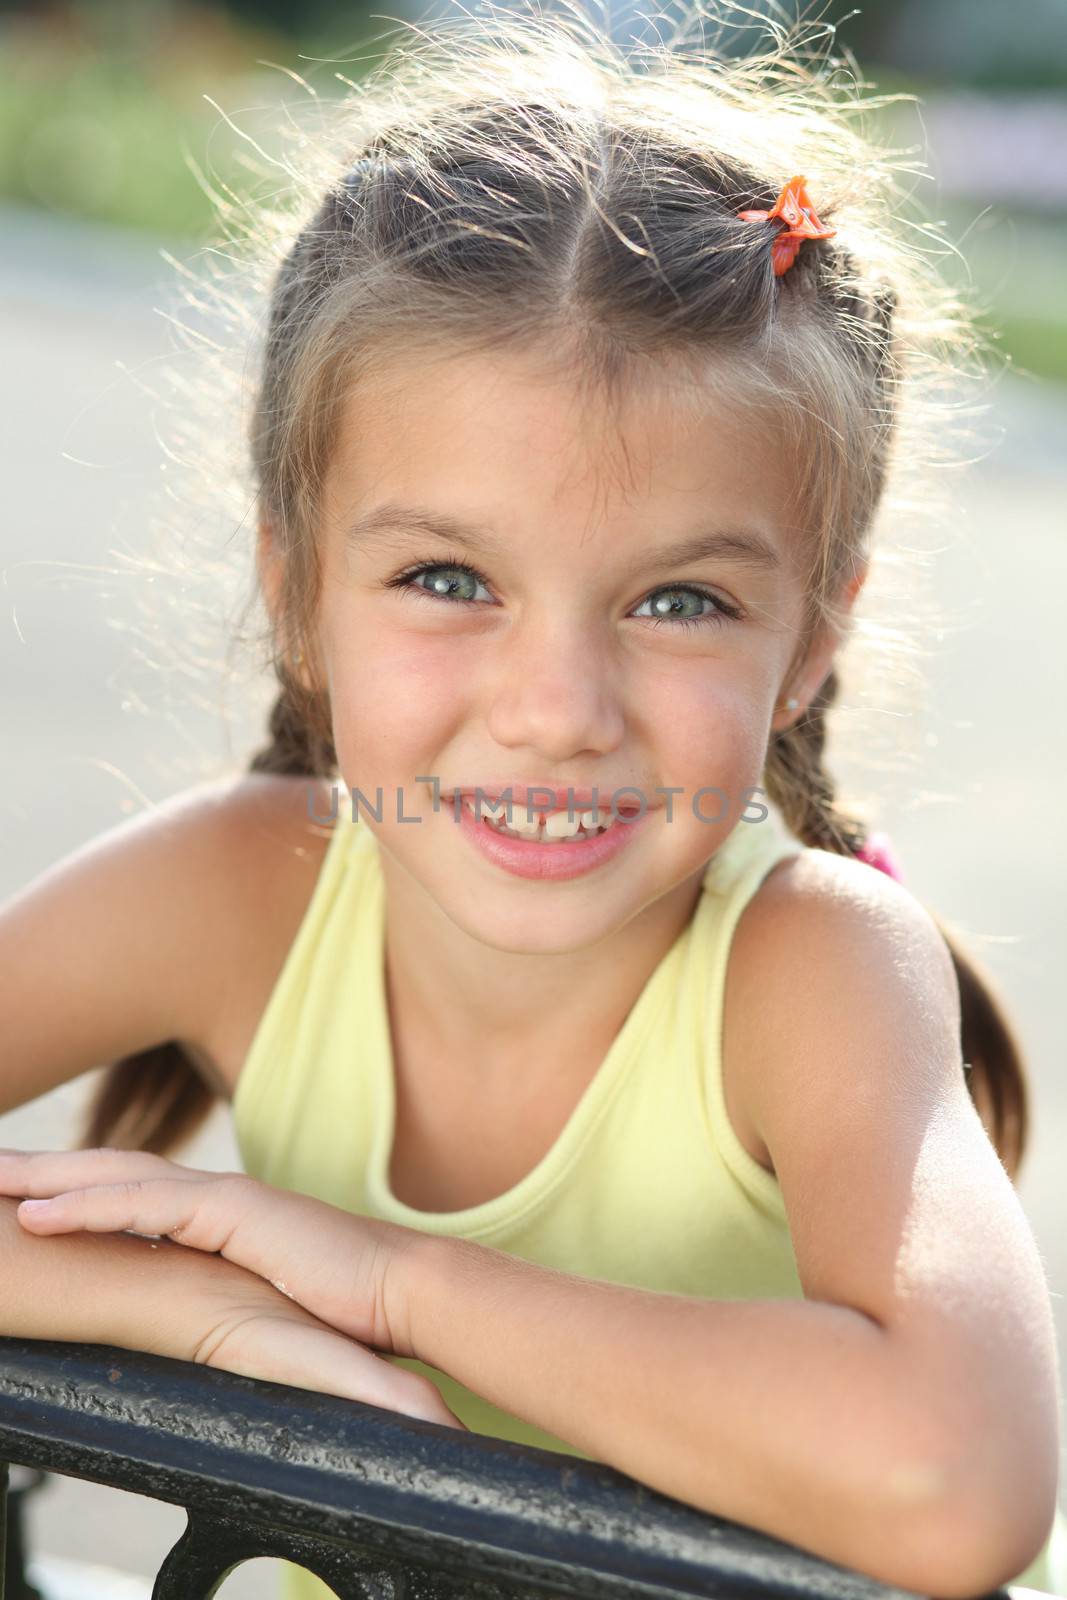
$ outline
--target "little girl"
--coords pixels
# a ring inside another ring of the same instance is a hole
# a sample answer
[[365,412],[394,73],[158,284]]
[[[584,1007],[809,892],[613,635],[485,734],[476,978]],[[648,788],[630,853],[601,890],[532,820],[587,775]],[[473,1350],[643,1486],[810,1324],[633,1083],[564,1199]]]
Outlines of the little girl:
[[[1056,1504],[1060,1396],[1049,1288],[1013,1184],[1024,1150],[1027,1097],[1020,1052],[985,976],[904,884],[885,842],[838,808],[823,758],[841,651],[875,555],[871,526],[891,469],[911,465],[965,322],[916,257],[894,241],[886,166],[836,111],[822,71],[779,56],[730,65],[702,50],[651,50],[644,72],[572,24],[496,19],[469,29],[462,18],[388,60],[343,107],[326,190],[303,212],[274,280],[250,435],[259,513],[257,561],[281,691],[249,776],[197,788],[70,858],[6,905],[0,923],[5,1109],[109,1060],[81,1150],[1,1154],[3,1332],[147,1348],[609,1463],[661,1491],[891,1584],[951,1598],[1018,1582],[1067,1596],[1067,1548]],[[204,1173],[166,1160],[219,1096],[231,1101],[246,1175]],[[298,1600],[328,1592],[295,1566],[286,1577]]]

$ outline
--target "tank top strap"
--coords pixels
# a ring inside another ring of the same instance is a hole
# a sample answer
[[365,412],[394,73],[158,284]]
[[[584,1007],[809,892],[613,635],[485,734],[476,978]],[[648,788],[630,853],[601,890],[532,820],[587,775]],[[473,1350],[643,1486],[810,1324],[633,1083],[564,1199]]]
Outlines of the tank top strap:
[[707,1122],[717,1154],[752,1204],[781,1223],[787,1218],[784,1201],[777,1179],[752,1156],[739,1139],[727,1112],[723,1079],[723,1024],[726,977],[733,937],[743,911],[772,869],[783,860],[802,853],[807,848],[790,833],[776,811],[770,810],[767,817],[755,822],[739,821],[723,848],[709,861],[704,877],[704,892],[693,923],[689,957],[693,965],[691,992],[702,996],[703,1082]]
[[[330,1136],[330,1126],[364,1127],[368,1111],[362,1076],[347,1057],[360,1037],[364,990],[372,980],[368,961],[380,912],[381,877],[370,829],[354,821],[343,803],[338,807],[311,896],[253,1035],[231,1099],[234,1131],[246,1170],[282,1187],[300,1169],[306,1190],[325,1199],[331,1156],[340,1149],[339,1159],[356,1159],[356,1152]],[[303,1148],[318,1139],[324,1144],[321,1162],[302,1163]],[[317,1191],[314,1173],[324,1178]]]

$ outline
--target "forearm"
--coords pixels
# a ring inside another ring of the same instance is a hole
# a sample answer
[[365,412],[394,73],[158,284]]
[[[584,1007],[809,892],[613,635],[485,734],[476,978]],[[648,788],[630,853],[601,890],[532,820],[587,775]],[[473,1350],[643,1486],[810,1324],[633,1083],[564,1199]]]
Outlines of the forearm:
[[18,1199],[0,1195],[0,1336],[108,1344],[191,1361],[205,1330],[205,1309],[224,1276],[243,1273],[220,1258],[197,1255],[168,1240],[154,1241],[128,1233],[78,1233],[37,1238],[21,1226],[16,1215]]
[[937,1427],[922,1409],[907,1362],[886,1330],[851,1308],[803,1300],[710,1301],[633,1289],[552,1271],[467,1241],[426,1237],[412,1255],[407,1294],[413,1354],[506,1410],[670,1496],[763,1531],[890,1584],[923,1589],[930,1570],[925,1558],[943,1535],[943,1506]]

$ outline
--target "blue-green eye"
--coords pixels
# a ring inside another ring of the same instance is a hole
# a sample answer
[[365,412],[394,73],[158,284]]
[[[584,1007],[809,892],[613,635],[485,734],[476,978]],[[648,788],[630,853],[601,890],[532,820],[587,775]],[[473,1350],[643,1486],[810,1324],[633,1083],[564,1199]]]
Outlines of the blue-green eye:
[[672,603],[668,608],[649,618],[657,626],[666,622],[673,626],[688,627],[710,623],[719,623],[725,618],[738,620],[741,614],[738,609],[730,605],[713,592],[690,585],[679,585],[653,591],[647,600],[641,602],[642,606],[654,603],[662,596],[686,596],[710,603],[713,608],[711,612],[687,616],[678,614],[678,606]]
[[[483,604],[468,594],[456,593],[465,578],[475,589],[479,584],[488,590],[488,583],[483,574],[466,562],[450,558],[443,561],[425,562],[407,570],[386,581],[385,588],[410,591],[414,595],[447,604],[463,606]],[[710,603],[711,611],[696,615],[679,615],[679,605],[672,603],[658,614],[638,619],[651,621],[654,626],[666,625],[676,628],[721,624],[725,619],[740,620],[742,612],[715,593],[700,586],[686,584],[657,588],[639,605],[646,606],[661,596],[686,596]],[[417,580],[429,573],[452,575],[445,578],[437,577],[433,588],[419,586]]]
[[[472,603],[472,596],[464,594],[457,595],[456,591],[460,586],[454,575],[461,574],[475,586],[480,583],[485,586],[485,579],[466,563],[449,561],[445,562],[425,563],[389,580],[385,587],[410,590],[415,594],[448,601],[455,599],[460,603]],[[437,574],[453,574],[448,578],[435,578],[433,588],[422,587],[415,581],[431,572]]]

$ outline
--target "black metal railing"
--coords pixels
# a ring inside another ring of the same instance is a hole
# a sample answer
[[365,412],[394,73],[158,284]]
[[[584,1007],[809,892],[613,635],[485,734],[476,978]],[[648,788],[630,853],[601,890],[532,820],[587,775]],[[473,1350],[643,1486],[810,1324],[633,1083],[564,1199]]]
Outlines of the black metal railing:
[[[23,1511],[25,1498],[47,1483],[48,1475],[40,1469],[27,1469],[16,1464],[14,1478],[8,1481],[6,1521],[0,1516],[0,1600],[45,1600],[40,1591],[31,1584],[27,1572],[27,1554],[25,1544],[25,1522]],[[4,1475],[11,1475],[8,1463],[0,1463],[0,1503],[3,1503]]]
[[674,1597],[804,1596],[809,1600],[870,1600],[903,1594],[746,1527],[703,1514],[603,1465],[419,1421],[371,1406],[116,1347],[0,1337],[0,1460],[87,1479],[178,1505],[187,1510],[188,1528],[160,1564],[152,1600],[210,1600],[231,1570],[248,1559],[277,1556],[306,1566],[346,1600],[572,1600]]

